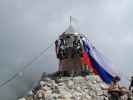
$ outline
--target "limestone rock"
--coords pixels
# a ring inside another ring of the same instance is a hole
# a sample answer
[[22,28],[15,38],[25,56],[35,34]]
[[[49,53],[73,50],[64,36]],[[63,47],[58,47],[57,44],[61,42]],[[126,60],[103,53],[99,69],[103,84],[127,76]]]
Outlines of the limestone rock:
[[98,76],[89,75],[89,76],[84,77],[80,76],[70,77],[62,77],[53,79],[49,77],[46,77],[41,80],[39,86],[40,84],[40,87],[36,92],[32,93],[31,97],[33,97],[30,99],[22,98],[18,100],[100,100],[99,94],[100,95],[104,92],[101,89],[101,84],[103,87],[103,83]]

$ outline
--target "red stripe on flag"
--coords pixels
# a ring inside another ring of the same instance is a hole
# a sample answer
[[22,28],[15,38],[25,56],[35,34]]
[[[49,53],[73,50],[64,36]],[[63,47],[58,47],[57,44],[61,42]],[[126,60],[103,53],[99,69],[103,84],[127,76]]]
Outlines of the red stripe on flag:
[[84,53],[83,54],[83,63],[87,65],[88,65],[88,69],[94,73],[95,74],[97,74],[97,72],[93,67],[92,63],[86,52]]

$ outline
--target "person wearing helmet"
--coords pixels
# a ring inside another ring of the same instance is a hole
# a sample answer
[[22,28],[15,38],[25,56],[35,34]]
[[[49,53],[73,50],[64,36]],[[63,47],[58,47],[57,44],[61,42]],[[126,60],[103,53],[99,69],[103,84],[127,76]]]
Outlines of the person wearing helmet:
[[109,95],[109,100],[120,100],[120,92],[121,88],[119,84],[120,78],[121,77],[117,76],[113,78],[112,83],[109,87],[108,90],[108,92],[110,96]]
[[112,83],[110,86],[108,90],[110,91],[115,90],[119,90],[120,89],[119,80],[120,82],[120,77],[117,76],[113,78]]

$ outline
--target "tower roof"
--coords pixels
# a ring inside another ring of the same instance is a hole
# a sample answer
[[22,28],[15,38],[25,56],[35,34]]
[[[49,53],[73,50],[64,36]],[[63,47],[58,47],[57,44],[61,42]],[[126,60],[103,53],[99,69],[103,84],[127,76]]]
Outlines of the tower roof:
[[78,34],[78,33],[72,25],[71,25],[65,30],[64,34]]

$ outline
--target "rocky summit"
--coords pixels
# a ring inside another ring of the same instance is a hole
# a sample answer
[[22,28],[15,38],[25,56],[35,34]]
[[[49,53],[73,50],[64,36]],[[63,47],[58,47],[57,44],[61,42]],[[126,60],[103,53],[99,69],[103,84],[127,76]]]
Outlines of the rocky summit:
[[34,88],[32,90],[31,94],[29,94],[29,95],[19,99],[17,100],[103,100],[103,94],[105,94],[107,93],[100,88],[104,86],[106,86],[103,82],[99,77],[100,76],[92,75],[87,75],[89,76],[85,76],[65,77],[58,77],[54,78],[48,77],[43,77],[40,81],[38,85]]

